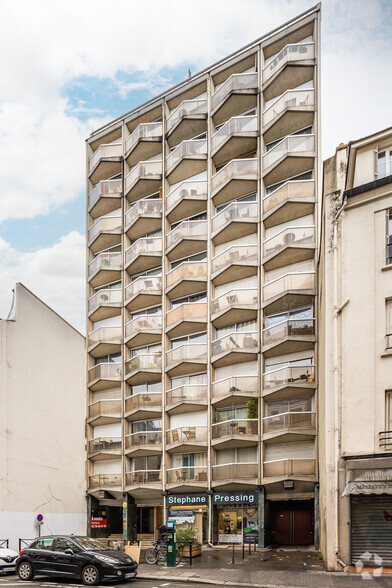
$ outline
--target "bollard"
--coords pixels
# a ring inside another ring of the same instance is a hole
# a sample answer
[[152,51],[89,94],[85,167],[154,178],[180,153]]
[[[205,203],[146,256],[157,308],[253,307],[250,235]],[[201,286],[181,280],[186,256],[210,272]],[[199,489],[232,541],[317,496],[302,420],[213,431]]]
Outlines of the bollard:
[[254,553],[256,553],[256,536],[254,539]]
[[251,553],[251,542],[249,538],[249,545],[248,543],[249,547],[248,549],[249,553],[248,553],[250,557]]
[[232,542],[232,564],[234,564],[234,558],[235,560],[234,555],[234,542]]
[[191,568],[192,566],[192,541],[190,541],[189,548],[189,564]]
[[244,537],[242,540],[242,559],[244,559]]

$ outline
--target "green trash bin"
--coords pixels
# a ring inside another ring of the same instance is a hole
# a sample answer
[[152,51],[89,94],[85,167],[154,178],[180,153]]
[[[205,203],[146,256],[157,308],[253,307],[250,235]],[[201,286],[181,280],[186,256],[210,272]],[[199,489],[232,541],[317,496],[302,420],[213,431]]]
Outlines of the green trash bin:
[[176,524],[173,520],[167,523],[167,550],[166,559],[168,567],[175,567],[176,563]]

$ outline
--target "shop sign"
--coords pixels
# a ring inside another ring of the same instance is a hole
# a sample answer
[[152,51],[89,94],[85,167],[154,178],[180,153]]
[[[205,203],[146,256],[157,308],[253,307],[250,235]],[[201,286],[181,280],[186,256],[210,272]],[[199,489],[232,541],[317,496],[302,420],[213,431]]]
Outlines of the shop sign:
[[225,493],[217,493],[213,494],[213,505],[234,505],[247,504],[256,505],[258,502],[257,496],[255,492],[229,492]]
[[194,506],[195,508],[206,507],[208,506],[208,499],[206,494],[182,494],[180,495],[169,495],[167,498],[167,503],[168,507],[173,508],[173,507],[178,509],[182,506]]
[[107,528],[107,518],[101,517],[96,517],[92,516],[90,520],[90,525],[91,529],[106,528]]

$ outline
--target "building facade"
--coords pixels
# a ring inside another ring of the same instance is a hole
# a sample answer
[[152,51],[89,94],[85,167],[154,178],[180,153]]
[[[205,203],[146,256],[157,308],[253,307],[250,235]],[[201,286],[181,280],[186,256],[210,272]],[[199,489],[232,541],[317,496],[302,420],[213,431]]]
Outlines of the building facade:
[[319,151],[320,102],[319,95],[320,11],[319,5],[283,26],[99,130],[87,139],[88,282],[87,286],[88,388],[88,489],[90,534],[97,536],[122,535],[125,540],[153,536],[154,529],[169,518],[194,527],[200,540],[216,543],[238,542],[255,535],[260,544],[318,544],[317,390],[317,276],[319,198],[321,181]]
[[392,354],[392,129],[388,129],[337,148],[336,155],[324,163],[324,205],[320,267],[320,357],[319,400],[321,549],[328,568],[338,570],[361,561],[372,566],[392,567],[391,533],[392,515],[392,424],[391,420]]

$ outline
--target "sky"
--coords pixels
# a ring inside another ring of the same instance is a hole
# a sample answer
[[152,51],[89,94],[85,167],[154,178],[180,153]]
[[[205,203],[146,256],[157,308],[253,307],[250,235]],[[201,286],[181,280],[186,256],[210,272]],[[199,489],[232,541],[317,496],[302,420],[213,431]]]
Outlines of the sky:
[[[194,3],[175,0],[139,2],[135,0],[118,0],[111,4],[102,0],[21,0],[12,3],[0,0],[0,207],[0,318],[6,318],[11,306],[12,290],[16,282],[22,282],[81,332],[85,330],[85,140],[91,132],[186,78],[190,69],[193,74],[240,48],[313,6],[316,2],[305,0],[200,0]],[[322,158],[332,156],[338,143],[356,139],[391,125],[392,64],[392,0],[325,0],[322,4]]]

